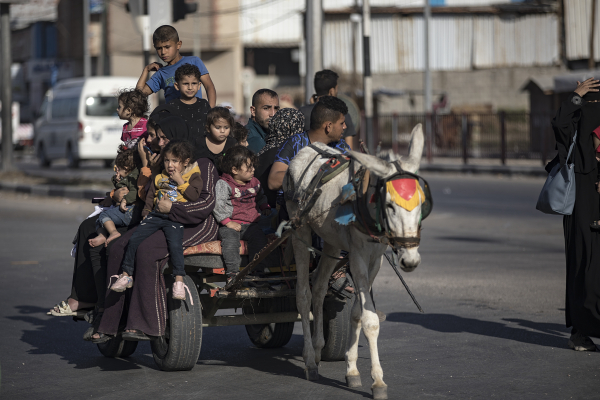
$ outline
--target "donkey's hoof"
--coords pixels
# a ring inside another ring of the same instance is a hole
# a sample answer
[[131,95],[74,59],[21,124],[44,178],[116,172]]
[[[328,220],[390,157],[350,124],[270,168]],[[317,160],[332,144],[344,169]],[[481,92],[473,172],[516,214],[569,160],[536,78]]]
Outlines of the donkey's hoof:
[[372,389],[373,399],[377,400],[381,400],[388,399],[387,392],[387,386],[379,386],[377,387],[372,387]]
[[360,375],[353,375],[351,376],[346,376],[346,382],[348,386],[348,387],[352,388],[361,387],[362,385]]
[[314,368],[316,369],[305,369],[305,375],[307,380],[310,381],[315,381],[319,380],[320,376],[319,375],[318,368]]

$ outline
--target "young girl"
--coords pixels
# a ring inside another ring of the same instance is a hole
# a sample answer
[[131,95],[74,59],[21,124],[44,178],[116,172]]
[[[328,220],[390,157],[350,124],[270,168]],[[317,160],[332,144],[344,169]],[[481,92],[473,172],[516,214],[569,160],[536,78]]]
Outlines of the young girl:
[[[239,251],[240,245],[240,240],[246,240],[248,244],[249,259],[253,259],[254,255],[267,245],[267,240],[264,234],[256,222],[260,219],[259,208],[264,216],[270,214],[270,208],[265,197],[258,180],[254,175],[255,166],[258,160],[257,156],[247,148],[239,145],[232,148],[222,160],[221,165],[223,172],[215,187],[215,197],[216,201],[213,214],[221,226],[219,230],[219,236],[221,240],[222,252],[227,271],[228,280],[234,277],[239,271],[241,260]],[[274,251],[262,262],[262,267],[268,267],[277,262],[278,255]]]
[[200,174],[200,170],[196,162],[190,164],[193,154],[193,147],[189,142],[181,141],[171,141],[162,152],[164,167],[162,173],[153,176],[153,183],[148,191],[146,198],[146,204],[142,213],[144,219],[130,239],[121,265],[122,273],[110,288],[114,291],[121,292],[133,286],[134,261],[137,249],[144,240],[159,230],[163,231],[168,244],[169,255],[173,268],[175,279],[172,292],[174,299],[186,300],[185,291],[186,285],[182,282],[185,275],[183,252],[183,237],[184,229],[183,225],[169,220],[168,214],[161,213],[154,208],[160,200],[165,199],[175,202],[192,202],[197,200],[202,190],[203,184]]
[[129,149],[134,148],[140,137],[146,137],[146,129],[147,119],[143,117],[149,110],[148,98],[139,89],[127,89],[119,92],[117,113],[120,119],[129,121],[123,127],[121,139],[124,145]]
[[136,158],[138,152],[134,149],[124,149],[119,152],[115,160],[115,168],[116,175],[111,179],[116,190],[126,186],[129,190],[128,194],[124,196],[118,207],[106,209],[99,214],[96,225],[98,236],[89,240],[90,247],[94,247],[109,243],[122,235],[115,229],[118,227],[129,226],[132,220],[133,213],[138,191],[138,182],[139,170],[137,167],[138,161]]
[[200,137],[197,143],[198,158],[209,158],[217,168],[220,174],[219,164],[219,159],[231,148],[237,144],[237,141],[232,137],[231,132],[234,126],[234,120],[229,110],[223,107],[214,107],[207,113],[206,130],[206,134],[202,137]]

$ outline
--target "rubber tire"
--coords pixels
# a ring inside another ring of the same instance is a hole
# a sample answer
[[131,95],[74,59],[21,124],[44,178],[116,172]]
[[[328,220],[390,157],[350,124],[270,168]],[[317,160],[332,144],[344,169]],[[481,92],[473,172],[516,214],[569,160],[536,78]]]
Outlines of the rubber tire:
[[162,371],[180,371],[191,370],[196,364],[200,353],[202,338],[202,317],[200,300],[196,286],[189,276],[185,276],[183,280],[190,290],[194,305],[188,300],[176,300],[171,297],[171,288],[175,279],[169,275],[164,277],[167,290],[167,299],[168,317],[166,327],[166,335],[151,341],[151,345],[154,361]]
[[39,162],[40,167],[46,168],[51,166],[51,161],[47,156],[45,152],[43,142],[38,145],[37,151],[37,155]]
[[105,357],[112,358],[125,358],[129,356],[134,353],[139,342],[127,341],[124,340],[119,336],[113,339],[112,339],[105,343],[97,344],[97,346],[100,351]]
[[325,341],[325,345],[322,350],[321,359],[325,361],[344,361],[351,334],[351,317],[352,309],[356,296],[351,298],[342,300],[337,297],[330,298],[326,298],[324,305],[323,318],[323,332]]
[[[286,323],[256,324],[245,326],[250,341],[258,348],[277,348],[285,346],[290,340],[292,336],[294,327],[294,322]],[[283,297],[279,298],[261,299],[258,306],[244,308],[244,313],[250,317],[254,313],[283,312],[292,311],[296,311],[295,298]]]
[[73,168],[71,169],[78,168],[79,166],[80,160],[76,158],[74,154],[73,153],[71,144],[68,144],[66,153],[67,163],[68,168]]

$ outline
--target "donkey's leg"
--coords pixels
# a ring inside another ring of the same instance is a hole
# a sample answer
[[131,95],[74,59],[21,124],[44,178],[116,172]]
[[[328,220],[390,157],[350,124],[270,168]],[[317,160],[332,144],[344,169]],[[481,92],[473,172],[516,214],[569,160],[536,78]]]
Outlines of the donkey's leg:
[[346,364],[347,368],[346,375],[346,381],[349,387],[358,387],[362,386],[359,372],[356,364],[358,357],[358,346],[360,334],[362,326],[361,318],[362,314],[362,303],[360,297],[360,285],[361,279],[357,280],[358,276],[366,274],[362,269],[367,270],[367,264],[360,255],[364,248],[358,248],[350,253],[350,269],[355,287],[356,296],[351,314],[351,326],[349,346],[346,353]]
[[[311,338],[310,323],[311,291],[309,281],[309,263],[310,259],[308,250],[296,235],[292,235],[292,241],[297,272],[297,280],[296,295],[297,307],[301,317],[304,341],[303,356],[306,368],[305,372],[307,380],[319,380],[318,367],[315,361],[315,356]],[[310,227],[306,226],[297,230],[296,234],[306,242],[310,244]]]
[[[333,259],[322,254],[317,270],[314,273],[312,280],[312,299],[313,321],[314,330],[312,339],[315,352],[315,363],[318,365],[321,359],[321,351],[325,344],[323,329],[323,309],[324,299],[327,292],[329,280],[333,271],[339,260]],[[333,246],[325,242],[323,249],[323,253],[338,258],[340,253],[340,249]]]
[[[351,258],[351,268],[354,281],[358,287],[359,297],[362,307],[362,311],[361,322],[364,333],[369,343],[369,347],[371,359],[371,375],[373,380],[372,391],[375,399],[387,399],[387,386],[383,380],[383,372],[380,363],[378,353],[377,341],[379,333],[379,319],[375,311],[373,302],[369,293],[369,289],[372,279],[370,279],[368,271],[376,268],[373,264],[376,262],[380,262],[380,258],[374,258],[369,254],[369,264],[367,265],[364,260],[360,257]],[[353,269],[352,262],[361,262],[361,268]]]

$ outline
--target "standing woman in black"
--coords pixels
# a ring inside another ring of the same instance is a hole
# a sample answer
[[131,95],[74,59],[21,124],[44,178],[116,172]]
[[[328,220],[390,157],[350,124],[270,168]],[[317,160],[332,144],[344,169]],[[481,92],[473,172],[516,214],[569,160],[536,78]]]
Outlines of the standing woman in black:
[[576,131],[578,131],[573,159],[575,171],[576,198],[573,213],[563,219],[567,271],[566,278],[566,326],[572,328],[568,346],[576,351],[595,351],[596,347],[589,336],[600,337],[600,234],[589,227],[591,223],[600,219],[600,196],[598,192],[598,176],[600,171],[593,143],[593,131],[600,126],[600,94],[598,90],[600,84],[598,80],[591,78],[579,83],[575,90],[561,106],[552,122],[557,144],[558,156],[561,165],[565,163],[569,147]]

